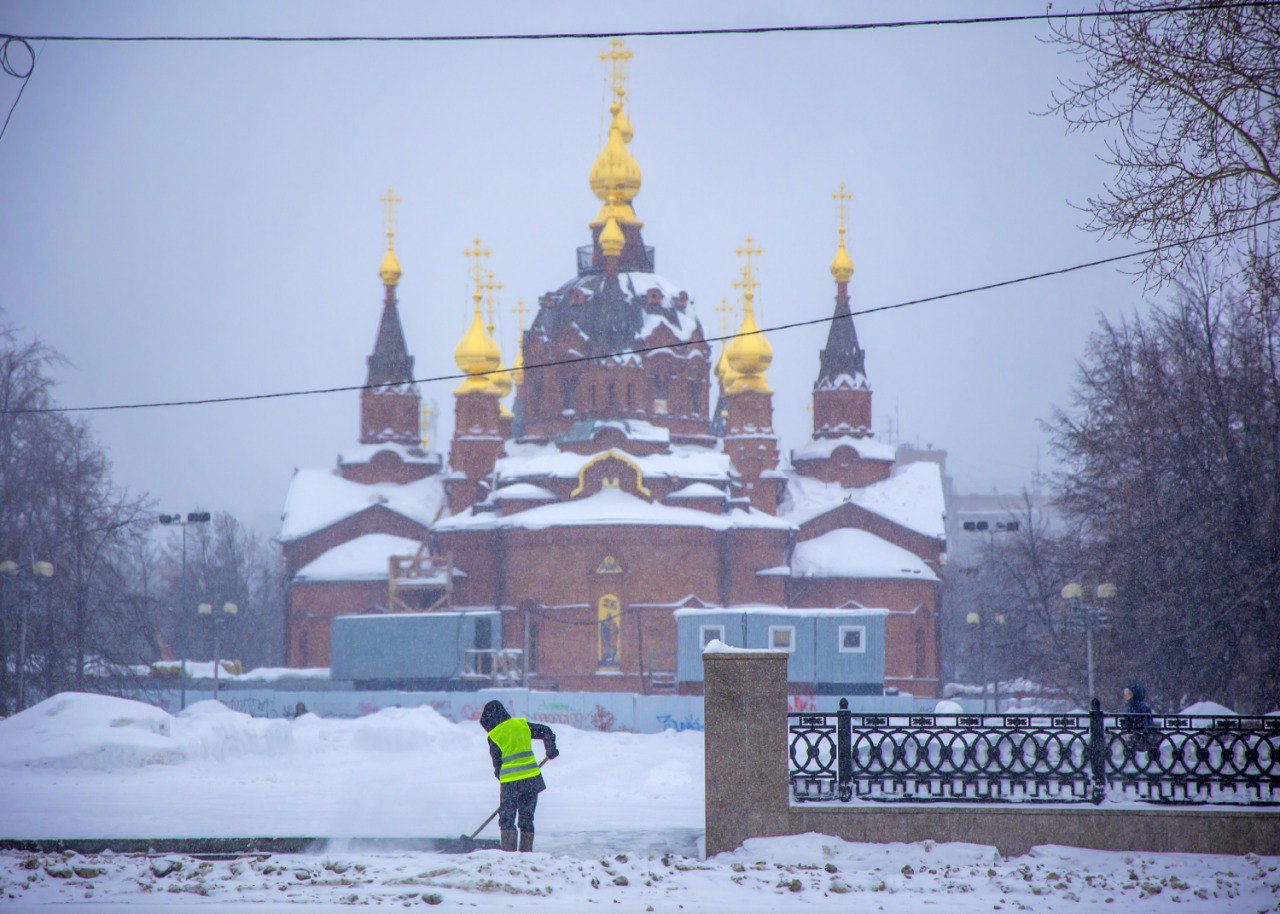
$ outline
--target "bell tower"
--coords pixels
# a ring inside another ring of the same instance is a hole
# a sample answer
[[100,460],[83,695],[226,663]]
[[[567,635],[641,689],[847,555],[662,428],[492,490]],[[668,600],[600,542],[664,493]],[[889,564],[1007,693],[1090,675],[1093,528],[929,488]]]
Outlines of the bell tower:
[[765,373],[772,360],[772,348],[756,323],[754,315],[755,292],[758,287],[753,259],[764,252],[748,234],[744,246],[736,250],[743,259],[740,279],[734,282],[742,297],[743,318],[739,329],[726,348],[726,370],[721,376],[725,385],[724,449],[740,475],[745,493],[754,507],[767,513],[776,513],[779,483],[773,475],[777,468],[779,455],[778,443],[772,424],[772,390],[768,387]]
[[420,438],[419,425],[420,397],[414,381],[414,359],[408,352],[398,310],[397,289],[402,273],[394,248],[394,207],[400,200],[390,188],[379,200],[386,206],[386,227],[387,249],[378,271],[384,287],[383,309],[372,354],[367,359],[366,389],[361,394],[360,442],[364,444],[394,443],[410,447],[418,446]]
[[496,288],[491,275],[484,272],[483,263],[491,254],[477,237],[464,253],[472,262],[473,309],[469,326],[455,349],[455,363],[466,376],[455,392],[455,425],[449,459],[451,471],[445,480],[450,510],[455,513],[465,509],[481,499],[483,480],[491,473],[504,445],[504,430],[510,423],[502,417],[500,398],[511,386],[509,371],[499,376],[502,364],[500,351],[481,315],[481,302],[486,292]]

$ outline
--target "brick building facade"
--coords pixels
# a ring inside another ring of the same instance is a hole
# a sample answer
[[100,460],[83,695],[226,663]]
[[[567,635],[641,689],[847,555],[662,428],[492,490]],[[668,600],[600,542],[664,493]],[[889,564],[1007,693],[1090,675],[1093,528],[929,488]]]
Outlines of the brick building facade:
[[834,305],[827,343],[815,358],[812,437],[784,457],[773,427],[773,394],[766,383],[773,352],[755,324],[752,240],[742,249],[741,324],[716,361],[688,291],[657,275],[632,205],[640,185],[640,171],[627,146],[633,135],[618,88],[608,138],[591,171],[591,188],[601,202],[588,245],[578,250],[578,274],[540,298],[532,324],[522,335],[514,371],[507,371],[480,314],[481,286],[477,269],[474,314],[454,356],[467,377],[455,393],[455,426],[447,465],[418,447],[418,395],[395,304],[400,264],[383,265],[384,307],[361,405],[361,447],[331,471],[299,471],[287,499],[283,540],[290,577],[287,662],[298,666],[327,664],[327,625],[335,615],[393,609],[386,579],[378,581],[377,536],[394,537],[447,564],[451,605],[501,611],[503,647],[520,651],[530,685],[575,690],[650,691],[674,669],[677,608],[720,606],[861,607],[885,609],[885,685],[918,695],[937,695],[939,574],[944,552],[942,480],[936,464],[897,465],[892,449],[871,437],[871,390],[850,307],[851,264],[841,228],[833,263]]

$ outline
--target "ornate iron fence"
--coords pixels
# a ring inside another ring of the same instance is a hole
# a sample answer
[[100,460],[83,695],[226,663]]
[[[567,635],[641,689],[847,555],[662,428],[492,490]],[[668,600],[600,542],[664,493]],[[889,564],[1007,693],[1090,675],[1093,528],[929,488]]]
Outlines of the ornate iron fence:
[[791,790],[795,802],[861,799],[883,801],[1092,802],[1136,800],[1149,802],[1263,804],[1280,803],[1280,717],[1103,714],[1094,699],[1091,712],[1078,714],[867,714],[849,712],[847,699],[841,699],[837,713],[788,713]]

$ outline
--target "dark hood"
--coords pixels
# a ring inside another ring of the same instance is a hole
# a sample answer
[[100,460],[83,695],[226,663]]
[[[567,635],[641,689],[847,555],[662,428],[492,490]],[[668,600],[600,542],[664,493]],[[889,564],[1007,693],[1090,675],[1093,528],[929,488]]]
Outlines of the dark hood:
[[511,716],[500,701],[491,700],[484,707],[479,721],[487,733],[499,724],[511,718]]
[[1145,687],[1139,684],[1130,684],[1128,688],[1132,694],[1132,700],[1136,703],[1140,703],[1145,701]]

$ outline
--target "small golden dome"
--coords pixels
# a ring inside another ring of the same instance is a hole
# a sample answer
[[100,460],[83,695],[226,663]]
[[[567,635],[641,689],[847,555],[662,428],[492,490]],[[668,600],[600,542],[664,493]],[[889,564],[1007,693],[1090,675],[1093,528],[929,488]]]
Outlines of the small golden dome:
[[625,237],[615,218],[611,215],[607,220],[599,236],[599,243],[602,253],[607,257],[618,257],[625,245]]
[[633,134],[631,126],[624,113],[620,102],[616,101],[611,106],[612,120],[605,144],[592,166],[589,175],[590,186],[595,196],[605,204],[596,221],[601,223],[611,215],[624,222],[636,222],[630,203],[640,190],[642,179],[640,167],[626,146]]
[[727,392],[732,393],[747,391],[771,392],[766,384],[765,373],[772,360],[772,349],[764,334],[760,333],[754,317],[749,297],[745,304],[743,321],[736,335],[727,348],[727,366],[737,374]]
[[481,392],[488,392],[491,385],[485,374],[499,368],[500,360],[497,355],[497,347],[486,332],[477,304],[470,325],[455,349],[454,356],[458,368],[468,376],[454,393],[459,394]]
[[724,342],[720,355],[715,367],[715,374],[720,383],[722,389],[726,391],[735,384],[740,376],[736,370],[729,364],[728,355],[728,349],[732,343],[732,339]]
[[379,274],[384,284],[388,286],[396,285],[402,276],[402,270],[391,241],[390,233],[388,233],[388,243],[387,250],[379,268]]
[[521,385],[524,381],[523,370],[524,363],[522,346],[518,346],[517,356],[510,373],[513,383],[517,386]]
[[831,273],[837,283],[848,283],[854,272],[854,266],[845,246],[845,227],[840,227],[839,232],[839,238],[838,249],[832,262],[830,268]]
[[496,371],[499,373],[488,375],[491,393],[498,398],[502,398],[506,396],[510,393],[513,387],[513,382],[510,371],[506,369],[505,365],[499,360]]

